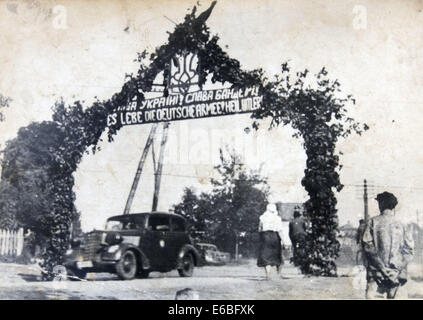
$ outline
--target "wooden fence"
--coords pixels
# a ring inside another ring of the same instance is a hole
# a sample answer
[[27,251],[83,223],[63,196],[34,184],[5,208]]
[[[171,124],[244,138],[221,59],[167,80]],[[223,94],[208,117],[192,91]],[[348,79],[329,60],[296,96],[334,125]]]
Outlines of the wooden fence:
[[0,256],[11,256],[13,257],[20,256],[22,253],[24,242],[24,237],[23,230],[22,228],[18,230],[12,230],[0,229]]

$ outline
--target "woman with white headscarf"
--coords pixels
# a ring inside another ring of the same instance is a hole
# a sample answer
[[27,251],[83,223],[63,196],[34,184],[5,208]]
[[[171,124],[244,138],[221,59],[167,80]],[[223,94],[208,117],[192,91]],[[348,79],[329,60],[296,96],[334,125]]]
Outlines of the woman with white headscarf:
[[260,242],[259,245],[259,252],[257,264],[260,268],[264,266],[267,280],[271,267],[276,267],[278,274],[280,273],[280,268],[283,263],[282,256],[282,233],[283,225],[275,204],[268,204],[265,212],[260,216],[259,229]]

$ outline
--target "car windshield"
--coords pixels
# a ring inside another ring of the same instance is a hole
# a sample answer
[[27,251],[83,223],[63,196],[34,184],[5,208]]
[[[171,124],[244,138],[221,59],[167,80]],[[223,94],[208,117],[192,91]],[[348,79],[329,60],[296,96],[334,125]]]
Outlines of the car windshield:
[[109,219],[106,224],[106,230],[116,231],[127,230],[135,230],[140,228],[143,224],[144,219],[142,217],[138,217],[135,219],[132,217],[116,217],[118,218]]
[[106,230],[113,230],[118,231],[123,229],[123,225],[122,221],[116,220],[108,220],[106,224]]
[[201,244],[200,247],[205,250],[208,250],[217,251],[217,247],[213,245],[207,244]]

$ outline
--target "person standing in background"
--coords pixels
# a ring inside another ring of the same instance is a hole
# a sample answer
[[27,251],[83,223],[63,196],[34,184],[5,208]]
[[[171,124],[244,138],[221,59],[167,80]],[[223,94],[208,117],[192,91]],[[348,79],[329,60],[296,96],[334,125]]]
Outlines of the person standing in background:
[[359,226],[357,230],[356,239],[356,243],[361,246],[362,242],[362,237],[364,233],[366,226],[366,224],[364,219],[360,219],[359,222]]
[[361,262],[365,267],[366,265],[366,261],[365,256],[363,253],[363,247],[362,240],[363,236],[366,226],[366,222],[364,219],[360,219],[359,222],[359,226],[357,230],[356,237],[356,242],[358,246],[358,248],[356,256],[356,264],[359,265],[360,263]]
[[378,293],[385,295],[389,299],[394,299],[398,292],[399,288],[407,282],[407,265],[413,258],[414,242],[411,232],[400,222],[396,219],[394,209],[398,202],[395,196],[387,191],[377,195],[376,199],[379,205],[380,215],[370,219],[365,229],[362,240],[363,247],[367,262],[367,277],[366,298],[369,299],[377,298]]
[[264,267],[266,275],[266,279],[269,279],[270,272],[272,267],[276,267],[277,274],[279,275],[281,270],[281,265],[283,264],[282,255],[282,235],[283,225],[275,204],[268,204],[265,212],[259,217],[259,253],[257,263],[258,267]]
[[301,250],[303,250],[306,237],[306,224],[302,216],[298,207],[294,207],[294,218],[289,224],[289,236],[292,244],[293,256],[292,261],[296,267],[300,264],[298,261],[301,255]]

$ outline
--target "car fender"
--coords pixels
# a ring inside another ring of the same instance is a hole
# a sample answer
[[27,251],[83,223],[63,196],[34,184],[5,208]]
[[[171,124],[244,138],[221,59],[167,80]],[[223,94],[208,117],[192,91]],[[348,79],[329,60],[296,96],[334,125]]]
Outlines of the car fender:
[[203,266],[204,264],[203,260],[200,254],[196,248],[193,245],[189,244],[185,244],[180,250],[178,254],[177,263],[177,268],[183,267],[182,266],[182,259],[186,253],[190,253],[193,255],[194,259],[194,265],[197,266]]
[[105,250],[105,254],[103,254],[103,260],[119,260],[123,253],[127,251],[128,250],[130,250],[134,252],[143,269],[150,269],[150,262],[149,260],[142,250],[136,246],[132,244],[126,243],[122,243],[118,244],[119,247],[117,251],[116,251],[112,254],[107,254],[107,249]]

